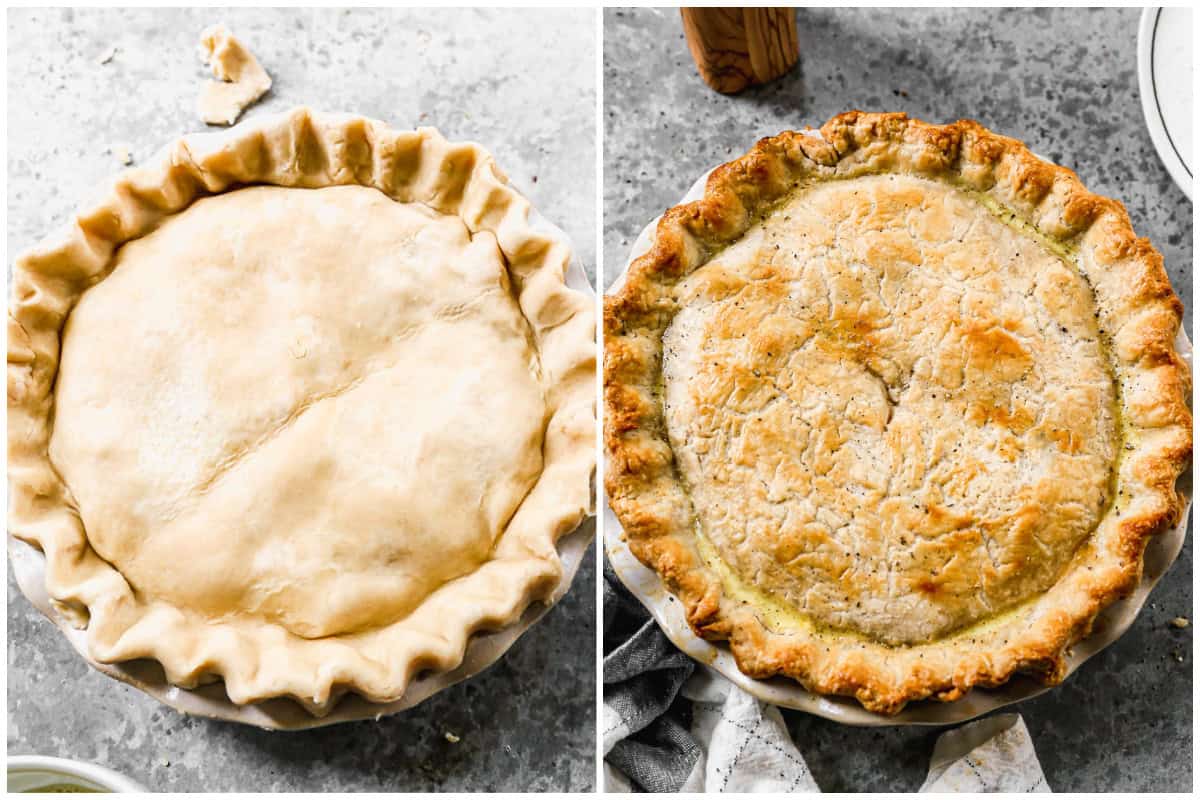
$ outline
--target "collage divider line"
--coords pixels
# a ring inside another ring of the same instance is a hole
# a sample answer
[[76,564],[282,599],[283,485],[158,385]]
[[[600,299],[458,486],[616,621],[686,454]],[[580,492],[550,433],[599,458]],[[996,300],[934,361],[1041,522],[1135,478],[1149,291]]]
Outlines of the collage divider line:
[[593,793],[603,793],[603,763],[602,742],[599,734],[603,708],[603,567],[604,516],[601,501],[604,469],[602,412],[603,408],[603,329],[604,263],[604,167],[603,105],[604,99],[603,78],[604,8],[599,4],[595,9],[595,142],[596,262],[594,270],[596,285],[595,299],[596,319],[596,403],[595,408],[596,426],[595,511],[596,517],[594,545],[595,573],[595,646],[595,727],[594,731],[595,771]]

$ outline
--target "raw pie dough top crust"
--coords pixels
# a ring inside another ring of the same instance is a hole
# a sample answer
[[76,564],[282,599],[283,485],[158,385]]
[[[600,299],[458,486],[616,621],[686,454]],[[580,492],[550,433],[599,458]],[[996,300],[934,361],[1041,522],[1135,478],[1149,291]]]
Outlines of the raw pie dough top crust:
[[317,189],[251,187],[203,199],[150,234],[120,248],[112,275],[84,294],[66,325],[49,456],[78,503],[90,544],[141,593],[212,620],[245,614],[279,624],[296,635],[313,638],[371,629],[400,619],[444,582],[472,572],[489,557],[493,545],[540,472],[545,408],[528,327],[517,306],[493,235],[472,236],[460,219],[393,202],[373,187],[346,186]]
[[566,285],[570,247],[532,224],[531,207],[478,144],[448,142],[433,130],[396,131],[366,118],[298,110],[175,142],[150,166],[121,173],[94,207],[16,261],[9,317],[9,531],[46,553],[46,591],[63,616],[86,631],[89,656],[102,663],[154,658],[171,683],[189,688],[219,678],[234,704],[288,696],[322,716],[349,690],[381,704],[399,700],[416,674],[458,668],[473,632],[506,627],[559,586],[562,570],[555,542],[589,514],[594,466],[594,318],[591,299]]
[[820,624],[860,633],[890,645],[928,641],[1015,605],[1051,585],[1107,506],[1116,441],[1114,396],[1085,279],[1042,245],[1010,227],[961,192],[922,178],[888,175],[851,179],[796,192],[769,218],[680,283],[681,308],[664,335],[665,410],[669,436],[704,532],[732,568]]
[[1067,649],[1088,633],[1097,615],[1140,581],[1145,543],[1177,522],[1184,505],[1175,484],[1191,457],[1190,375],[1174,346],[1182,311],[1154,247],[1136,236],[1121,204],[1088,192],[1071,171],[1038,160],[1024,146],[969,121],[934,126],[899,114],[848,112],[825,123],[818,136],[787,131],[712,172],[702,200],[672,208],[660,220],[651,249],[631,264],[624,283],[605,299],[604,395],[607,494],[633,554],[660,574],[699,636],[728,642],[741,671],[755,679],[785,674],[815,693],[851,695],[869,710],[893,715],[914,699],[955,700],[976,686],[998,686],[1020,671],[1054,684],[1065,678]]

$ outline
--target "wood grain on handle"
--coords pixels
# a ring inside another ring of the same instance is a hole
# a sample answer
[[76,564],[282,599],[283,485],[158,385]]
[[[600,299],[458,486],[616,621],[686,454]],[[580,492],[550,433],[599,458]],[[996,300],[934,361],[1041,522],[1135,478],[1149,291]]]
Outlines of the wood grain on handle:
[[751,85],[767,82],[786,73],[798,60],[799,50],[794,8],[713,8],[681,8],[683,25],[690,52],[704,81],[712,88],[723,93],[735,93]]

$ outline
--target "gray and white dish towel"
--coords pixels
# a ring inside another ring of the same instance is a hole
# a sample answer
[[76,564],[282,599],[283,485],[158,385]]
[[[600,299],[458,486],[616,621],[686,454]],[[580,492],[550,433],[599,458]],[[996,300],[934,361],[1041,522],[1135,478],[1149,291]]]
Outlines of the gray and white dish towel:
[[[793,742],[778,708],[761,702],[675,648],[640,604],[616,578],[606,560],[604,579],[604,701],[602,732],[605,761],[605,792],[821,792],[797,744]],[[1016,714],[996,715],[949,730],[938,738],[921,792],[1050,792],[1024,721]]]

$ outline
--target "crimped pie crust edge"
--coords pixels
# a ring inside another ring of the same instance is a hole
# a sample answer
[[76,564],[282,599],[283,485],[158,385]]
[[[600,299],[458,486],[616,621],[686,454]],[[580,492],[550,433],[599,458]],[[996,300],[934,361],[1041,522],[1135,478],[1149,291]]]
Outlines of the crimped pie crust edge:
[[[479,144],[447,142],[436,130],[396,131],[380,122],[353,115],[325,114],[299,108],[239,125],[228,133],[184,138],[169,146],[151,166],[124,171],[66,228],[17,258],[13,273],[8,350],[10,534],[39,548],[46,556],[46,587],[54,605],[78,627],[86,626],[89,652],[102,663],[150,657],[162,664],[169,682],[188,688],[222,677],[229,697],[237,705],[287,695],[315,714],[326,713],[347,690],[379,703],[396,701],[420,670],[447,671],[458,666],[473,632],[503,627],[518,619],[530,603],[548,597],[562,574],[555,543],[590,514],[594,453],[595,324],[592,300],[564,283],[571,252],[565,243],[533,228],[529,206]],[[307,188],[354,184],[377,188],[397,201],[423,203],[440,212],[460,216],[472,232],[491,231],[503,254],[546,375],[548,421],[542,473],[499,540],[492,559],[474,573],[441,586],[405,619],[369,632],[307,640],[272,625],[200,624],[169,605],[137,599],[122,576],[91,549],[72,499],[46,454],[53,423],[53,394],[62,326],[81,293],[106,276],[116,250],[202,197],[252,184]]]

